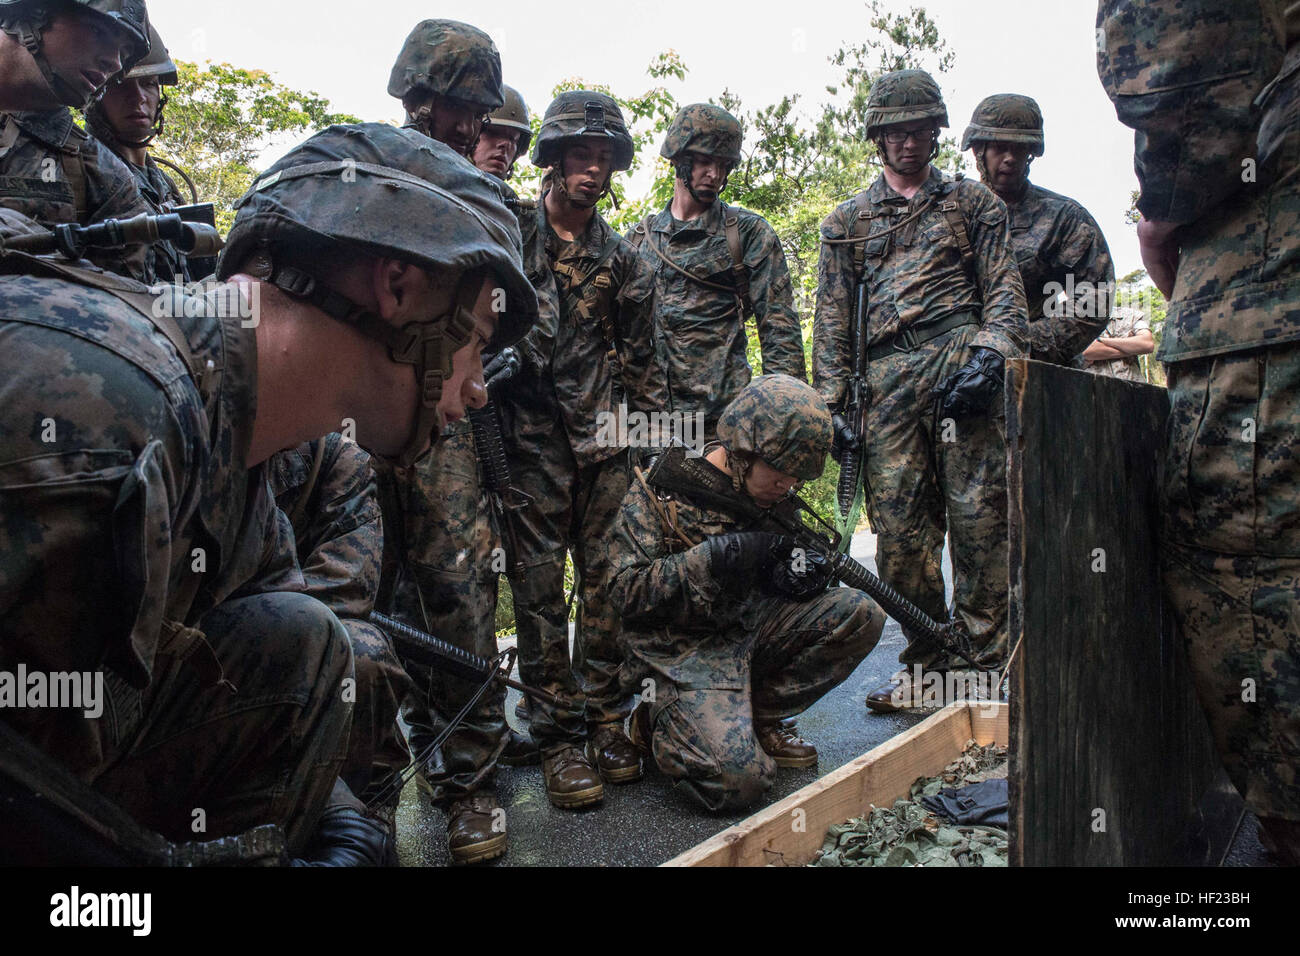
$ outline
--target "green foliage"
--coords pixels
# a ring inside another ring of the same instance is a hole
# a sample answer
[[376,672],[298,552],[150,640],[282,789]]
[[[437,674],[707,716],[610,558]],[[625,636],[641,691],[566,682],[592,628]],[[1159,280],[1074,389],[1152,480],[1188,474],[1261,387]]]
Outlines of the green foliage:
[[330,102],[314,93],[299,92],[280,84],[268,72],[210,63],[203,66],[178,60],[179,85],[170,89],[164,132],[154,144],[159,156],[185,169],[196,183],[200,199],[216,204],[218,225],[225,232],[234,219],[233,204],[251,184],[259,156],[269,145],[297,134],[319,130],[336,123],[358,122],[356,117],[330,112]]

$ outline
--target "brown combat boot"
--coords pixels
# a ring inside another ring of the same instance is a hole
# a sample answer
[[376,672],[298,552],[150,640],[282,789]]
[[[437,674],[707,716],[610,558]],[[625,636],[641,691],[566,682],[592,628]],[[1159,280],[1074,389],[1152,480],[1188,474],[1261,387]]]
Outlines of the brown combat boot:
[[778,767],[787,768],[805,768],[815,766],[818,760],[818,754],[815,746],[801,739],[797,733],[797,728],[791,721],[778,721],[755,725],[756,735],[764,751],[773,758]]
[[469,864],[481,862],[502,856],[507,849],[507,833],[505,829],[505,815],[494,792],[479,792],[462,797],[452,802],[447,811],[448,845],[454,863]]
[[601,802],[603,798],[603,786],[600,775],[577,746],[569,745],[552,755],[545,757],[543,764],[543,773],[548,797],[557,808],[575,809]]
[[642,774],[639,750],[625,734],[621,723],[598,725],[590,729],[586,750],[587,758],[597,769],[604,780],[614,784],[630,783],[641,779]]
[[508,739],[498,761],[501,765],[513,767],[541,764],[542,760],[541,751],[529,733],[520,734],[512,728],[507,728]]

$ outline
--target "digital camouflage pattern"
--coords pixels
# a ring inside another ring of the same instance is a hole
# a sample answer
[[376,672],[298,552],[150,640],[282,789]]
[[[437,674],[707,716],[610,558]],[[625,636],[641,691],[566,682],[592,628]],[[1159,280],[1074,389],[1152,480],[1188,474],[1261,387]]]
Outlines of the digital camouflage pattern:
[[[725,218],[736,217],[765,374],[786,374],[802,380],[807,378],[801,324],[793,305],[791,282],[781,242],[763,216],[716,201],[699,218],[685,222],[676,220],[669,207],[631,229],[626,236],[655,278],[655,335],[668,396],[668,410],[686,415],[703,414],[706,434],[712,435],[723,409],[750,381],[752,374],[747,358],[746,320],[733,273],[733,259],[726,239]],[[698,279],[720,288],[711,288],[689,278],[662,261],[661,254]]]
[[[1151,330],[1150,325],[1141,310],[1123,306],[1112,309],[1112,317],[1103,333],[1103,338],[1128,338]],[[1085,361],[1085,370],[1098,374],[1103,374],[1132,381],[1145,382],[1146,378],[1142,371],[1140,360],[1137,356],[1128,356],[1122,359],[1106,360],[1098,362]]]
[[401,99],[417,89],[479,105],[485,113],[502,106],[504,102],[500,56],[495,44],[486,33],[468,24],[448,19],[429,19],[417,24],[405,41],[391,72],[388,88],[389,95]]
[[[1158,356],[1164,362],[1184,361],[1300,338],[1300,206],[1292,189],[1273,186],[1288,168],[1286,133],[1295,127],[1290,79],[1270,87],[1263,125],[1253,104],[1283,68],[1286,31],[1284,0],[1250,0],[1233,4],[1155,0],[1138,5],[1102,2],[1097,19],[1106,41],[1098,59],[1100,76],[1122,122],[1136,129],[1135,167],[1142,189],[1137,208],[1149,219],[1185,224],[1179,235],[1182,251],[1173,299],[1170,303]],[[1296,53],[1292,49],[1285,62],[1294,68]],[[1243,44],[1241,37],[1259,38]]]
[[875,137],[884,126],[909,123],[925,119],[934,119],[940,127],[948,127],[948,116],[939,86],[925,70],[909,69],[884,74],[873,83],[869,93],[865,120],[867,137]]
[[[608,599],[612,529],[628,484],[628,452],[600,428],[625,403],[631,410],[660,411],[667,407],[666,392],[654,358],[652,274],[597,212],[583,236],[564,243],[547,223],[544,202],[538,202],[531,220],[522,222],[525,246],[542,250],[557,289],[553,327],[545,313],[522,347],[529,359],[521,373],[504,388],[499,404],[512,478],[534,501],[519,514],[520,555],[511,560],[510,582],[515,604],[521,676],[544,690],[587,698],[585,711],[533,701],[531,730],[539,744],[554,751],[585,739],[586,725],[621,721],[630,710],[630,701],[619,685],[618,617]],[[572,552],[581,602],[571,661],[563,566],[567,552]],[[619,245],[566,305],[561,298],[595,268],[604,247],[615,238]]]
[[718,439],[734,455],[755,455],[780,472],[797,477],[801,481],[813,481],[821,475],[832,444],[831,414],[818,393],[803,381],[782,375],[765,375],[755,380],[729,404],[718,425]]
[[631,165],[634,153],[634,144],[628,132],[622,112],[614,99],[605,93],[588,90],[575,90],[562,93],[548,106],[531,154],[533,164],[540,167],[552,166],[558,161],[561,149],[565,143],[579,137],[596,136],[608,139],[612,149],[612,171],[627,170]]
[[996,142],[1024,143],[1033,147],[1032,156],[1044,156],[1045,146],[1042,112],[1036,101],[1030,97],[1019,94],[994,94],[981,101],[976,108],[962,138],[961,149],[965,151],[980,143]]
[[354,657],[355,701],[342,779],[361,800],[367,801],[391,774],[403,770],[408,762],[407,750],[397,721],[399,707],[412,685],[381,629],[367,621],[379,588],[383,546],[383,527],[375,479],[368,455],[358,446],[336,433],[274,455],[266,466],[277,505],[291,520],[299,565],[306,585],[304,592],[332,610],[347,631]]
[[[940,561],[945,532],[951,532],[955,608],[982,660],[995,664],[1006,655],[1007,559],[1004,410],[997,401],[987,415],[954,423],[955,431],[936,419],[931,391],[968,361],[970,347],[989,347],[1009,358],[1023,355],[1026,348],[1025,299],[1010,240],[1006,207],[985,186],[965,180],[948,184],[933,167],[929,178],[910,202],[890,188],[882,175],[864,194],[837,207],[822,225],[824,239],[847,237],[854,217],[867,213],[867,237],[883,232],[897,219],[928,204],[920,219],[894,234],[866,242],[865,265],[869,286],[868,345],[886,342],[902,330],[914,330],[956,314],[970,314],[972,322],[918,346],[869,363],[863,477],[866,503],[873,530],[878,534],[880,576],[933,618],[946,618]],[[842,401],[852,366],[849,346],[854,287],[852,245],[822,244],[813,338],[814,385],[833,409]],[[975,276],[965,273],[954,229],[937,205],[944,200],[957,201],[974,254]],[[909,646],[899,658],[904,664],[943,665],[909,636]]]
[[677,112],[666,133],[659,155],[671,161],[689,150],[726,159],[734,164],[740,162],[743,133],[739,121],[722,107],[701,103],[688,105]]
[[338,774],[351,707],[338,691],[353,669],[346,634],[326,607],[294,591],[303,588],[288,523],[275,507],[262,468],[249,470],[243,460],[254,418],[256,383],[254,332],[213,293],[201,300],[185,302],[176,291],[161,310],[187,315],[182,333],[203,375],[202,389],[150,317],[157,298],[131,281],[11,254],[2,261],[9,274],[0,279],[0,339],[0,496],[6,504],[6,522],[0,530],[0,670],[105,671],[109,700],[100,720],[84,720],[80,711],[6,710],[3,718],[56,759],[171,839],[189,839],[193,808],[205,808],[211,838],[271,822],[287,827],[291,849],[302,845]]
[[[1021,199],[1007,203],[1013,248],[1028,306],[1028,358],[1063,365],[1074,365],[1080,353],[1102,332],[1108,321],[1115,274],[1113,262],[1102,230],[1085,208],[1071,199],[1028,182]],[[1063,303],[1056,298],[1062,289],[1068,297]]]
[[[1009,359],[1026,354],[1025,299],[1010,240],[1006,207],[986,186],[966,180],[949,183],[932,167],[929,178],[910,202],[892,189],[881,175],[869,189],[837,207],[822,224],[822,239],[839,240],[848,236],[854,219],[862,213],[870,215],[865,254],[869,291],[868,345],[881,344],[906,329],[917,329],[958,313],[971,313],[980,325],[971,345],[993,349]],[[832,409],[842,401],[851,370],[850,325],[854,300],[854,259],[851,244],[823,244],[819,261],[819,281],[813,333],[813,383]],[[957,236],[939,207],[942,201],[957,201],[975,254],[975,277],[963,270]],[[924,205],[928,207],[919,219],[888,237],[871,239]]]
[[[69,110],[65,107],[49,111],[0,114],[0,206],[19,212],[47,227],[69,222],[87,225],[113,218],[124,219],[152,211],[140,194],[134,178],[126,165],[104,145],[77,127]],[[147,283],[155,280],[155,254],[152,247],[141,245],[129,250],[91,250],[89,258],[101,267]]]
[[690,548],[660,522],[651,490],[634,480],[619,515],[613,547],[613,604],[622,616],[627,661],[625,681],[641,690],[653,680],[652,752],[659,769],[699,804],[713,811],[750,807],[771,787],[777,766],[755,737],[754,722],[772,722],[800,714],[846,678],[877,643],[884,626],[885,615],[866,594],[847,588],[833,588],[801,603],[754,589],[737,589],[714,577],[706,537],[747,529],[730,516],[697,506],[683,496],[676,496],[676,530],[696,544]]
[[[408,473],[394,473],[394,513],[387,520],[400,522],[401,563],[393,568],[389,614],[479,656],[491,658],[497,653],[495,636],[496,576],[493,551],[498,545],[490,524],[486,491],[482,486],[472,430],[467,419],[448,425],[438,442]],[[506,743],[505,690],[499,684],[488,691],[432,759],[436,762],[423,772],[435,802],[444,805],[491,782],[496,760]],[[402,709],[408,726],[411,754],[419,754],[446,726],[478,688],[478,684],[408,660],[407,668],[415,684]]]
[[[1247,0],[1229,5],[1158,0],[1135,7],[1108,1],[1099,4],[1100,74],[1123,122],[1137,129],[1135,163],[1143,188],[1138,208],[1149,218],[1185,224],[1179,234],[1181,257],[1159,357],[1167,362],[1171,412],[1163,464],[1164,584],[1186,638],[1196,687],[1229,775],[1253,812],[1268,820],[1300,822],[1300,671],[1295,621],[1300,615],[1300,516],[1296,508],[1300,455],[1296,424],[1300,419],[1300,202],[1300,11],[1282,0]],[[1246,157],[1258,161],[1254,179],[1242,173]]]

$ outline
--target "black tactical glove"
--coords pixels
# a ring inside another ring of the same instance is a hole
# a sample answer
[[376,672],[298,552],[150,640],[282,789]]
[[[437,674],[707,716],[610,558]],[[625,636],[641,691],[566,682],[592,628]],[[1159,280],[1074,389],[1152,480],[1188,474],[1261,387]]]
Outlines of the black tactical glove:
[[839,412],[832,414],[833,436],[831,455],[833,460],[839,461],[844,451],[854,452],[858,450],[860,444],[848,422]]
[[765,532],[738,532],[712,536],[708,540],[711,574],[731,590],[738,590],[752,586],[759,577],[768,573],[772,565],[782,551],[788,553],[790,540],[783,536]]
[[797,546],[792,546],[783,549],[777,556],[766,579],[767,589],[772,594],[801,602],[808,600],[825,591],[833,578],[833,570],[829,561],[823,554]]
[[995,350],[982,347],[971,347],[971,359],[932,391],[940,403],[940,415],[944,418],[961,419],[986,412],[994,400],[1002,394],[1004,361],[1003,356]]

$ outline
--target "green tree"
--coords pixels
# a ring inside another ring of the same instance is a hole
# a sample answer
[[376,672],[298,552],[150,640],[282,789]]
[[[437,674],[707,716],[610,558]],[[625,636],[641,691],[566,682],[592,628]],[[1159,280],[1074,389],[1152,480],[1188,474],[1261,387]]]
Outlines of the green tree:
[[265,71],[210,63],[203,66],[178,60],[179,84],[169,90],[165,129],[154,145],[159,156],[185,170],[196,185],[200,200],[216,204],[218,225],[225,232],[234,219],[233,203],[244,193],[256,175],[259,158],[265,149],[304,133],[319,130],[336,123],[358,122],[356,117],[331,112],[328,100],[314,93],[295,91],[281,84]]

